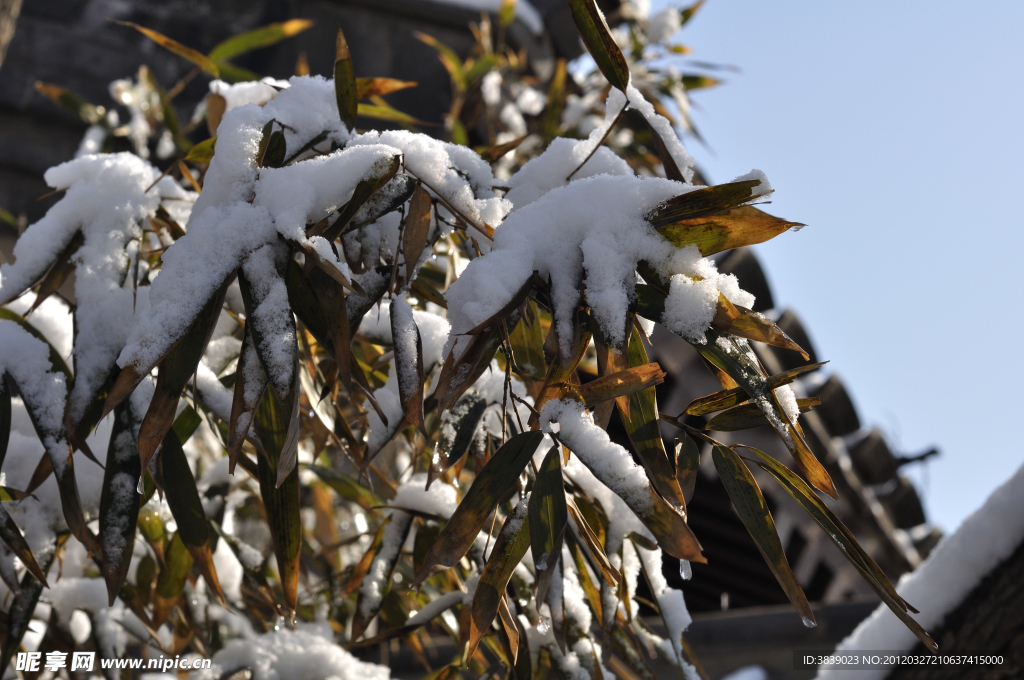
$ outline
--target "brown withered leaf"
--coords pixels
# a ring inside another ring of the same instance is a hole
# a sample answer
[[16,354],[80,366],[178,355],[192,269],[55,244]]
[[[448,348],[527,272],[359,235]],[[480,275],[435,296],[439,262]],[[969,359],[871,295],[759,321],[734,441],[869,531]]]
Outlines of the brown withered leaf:
[[402,243],[402,251],[405,259],[406,275],[406,281],[411,282],[416,279],[416,265],[427,244],[430,228],[431,219],[432,201],[428,193],[421,185],[417,185],[409,204],[408,213],[406,217]]

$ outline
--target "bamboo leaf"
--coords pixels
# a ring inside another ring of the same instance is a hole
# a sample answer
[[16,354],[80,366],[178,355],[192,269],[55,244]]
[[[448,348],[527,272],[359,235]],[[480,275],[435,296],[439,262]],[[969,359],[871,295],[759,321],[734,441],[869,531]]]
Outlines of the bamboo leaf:
[[802,479],[772,457],[756,448],[740,445],[758,456],[752,461],[772,475],[788,493],[819,525],[893,612],[932,651],[939,649],[936,643],[908,613],[910,605],[900,597],[891,583],[875,562],[862,547],[851,532]]
[[805,226],[800,223],[788,221],[768,214],[753,206],[741,206],[716,215],[680,220],[659,228],[659,233],[674,245],[681,248],[695,243],[703,256],[708,256],[727,250],[765,242],[794,227]]
[[479,147],[476,149],[481,158],[490,164],[495,162],[522,144],[531,135],[527,134],[502,144],[498,144],[490,147]]
[[[7,612],[2,651],[0,651],[0,668],[9,668],[15,653],[20,647],[24,636],[28,629],[44,586],[35,576],[27,573],[22,576],[20,588],[22,597],[13,599]],[[51,540],[46,547],[39,551],[42,573],[49,571],[58,553],[68,537],[68,533],[59,533]]]
[[552,447],[546,455],[537,473],[529,502],[530,536],[531,549],[537,573],[536,586],[536,602],[540,603],[546,601],[548,589],[555,570],[555,566],[560,556],[567,524],[567,515],[566,499],[562,477],[560,447],[556,445]]
[[690,436],[684,433],[677,441],[676,448],[676,477],[687,504],[689,504],[694,492],[700,461],[698,446]]
[[[725,410],[714,417],[702,428],[709,431],[730,432],[754,428],[771,424],[756,404],[748,403]],[[810,410],[814,407],[820,405],[820,400],[816,398],[799,398],[797,403],[802,413]]]
[[429,194],[421,185],[417,184],[409,205],[402,241],[402,251],[405,259],[406,275],[406,281],[411,282],[416,279],[417,264],[428,242],[431,220],[432,201]]
[[716,444],[713,448],[713,462],[739,516],[777,580],[800,615],[806,628],[816,626],[812,610],[787,560],[772,517],[763,496],[752,475],[736,453],[727,447]]
[[391,520],[390,515],[381,523],[376,532],[372,541],[364,554],[354,567],[344,589],[341,598],[345,599],[359,588],[369,569],[372,563],[373,558],[379,550],[383,539],[384,533],[388,524]]
[[356,78],[356,87],[358,100],[364,100],[372,97],[383,96],[394,92],[413,87],[417,87],[418,83],[411,81],[404,81],[391,78],[377,77],[373,78]]
[[154,629],[158,629],[168,618],[181,596],[184,586],[193,566],[193,558],[183,541],[179,533],[175,532],[171,537],[167,547],[163,564],[154,589],[151,622]]
[[358,93],[352,60],[348,44],[339,25],[336,38],[336,50],[334,72],[334,78],[336,101],[341,121],[349,131],[354,130],[357,115]]
[[350,391],[352,378],[351,331],[347,306],[347,297],[341,285],[319,268],[311,268],[308,273],[309,283],[319,303],[331,342],[330,346],[332,355],[338,368],[338,373],[343,385]]
[[648,220],[657,230],[685,220],[714,216],[741,206],[754,200],[761,194],[755,190],[762,184],[761,179],[750,179],[711,186],[698,188],[679,195],[659,205],[646,216]]
[[433,575],[451,567],[464,556],[483,527],[500,498],[513,486],[545,435],[537,430],[514,435],[497,451],[478,474],[475,480],[432,546],[414,581],[414,588]]
[[572,15],[584,43],[598,67],[612,86],[625,93],[630,81],[628,64],[611,34],[604,17],[594,0],[569,0]]
[[423,43],[437,50],[441,62],[448,72],[453,82],[460,91],[464,91],[467,87],[467,81],[463,69],[462,61],[456,52],[449,47],[432,36],[419,32],[414,32],[414,36]]
[[344,499],[355,503],[369,512],[376,512],[375,508],[384,505],[384,500],[358,482],[355,478],[333,469],[319,465],[310,464],[303,467],[313,472]]
[[406,419],[426,437],[424,422],[424,372],[422,339],[410,307],[404,298],[393,297],[390,306],[390,320],[393,342],[395,369],[397,373],[400,400]]
[[159,459],[163,479],[174,481],[165,485],[165,497],[178,528],[178,534],[188,550],[207,583],[223,604],[225,600],[213,561],[209,526],[195,482],[180,441],[176,433],[170,430],[165,436]]
[[43,570],[39,566],[18,526],[4,507],[0,504],[0,538],[10,551],[21,560],[30,574],[43,586],[49,587]]
[[773,322],[763,315],[741,306],[734,305],[725,296],[720,293],[715,316],[712,321],[712,326],[722,332],[798,352],[802,355],[805,361],[810,361],[809,355]]
[[486,400],[473,392],[461,397],[451,409],[445,411],[441,417],[441,425],[428,474],[428,488],[438,475],[449,469],[465,456],[473,442],[487,406]]
[[632,395],[662,383],[666,374],[657,363],[648,363],[603,376],[578,387],[576,392],[590,409],[603,402],[621,397]]
[[[185,161],[196,163],[209,163],[214,156],[217,137],[211,137],[192,146],[184,158]],[[209,105],[208,107],[208,117],[209,115]]]
[[351,223],[356,214],[383,188],[394,178],[401,166],[401,157],[396,155],[390,157],[386,160],[378,163],[372,176],[357,183],[351,198],[340,210],[334,221],[327,224],[321,231],[315,228],[310,231],[310,235],[320,235],[328,241],[333,241],[345,233],[352,230],[356,225]]
[[498,26],[505,27],[510,25],[515,18],[517,9],[516,0],[502,0],[497,13]]
[[223,61],[257,49],[273,45],[285,39],[298,34],[313,26],[313,22],[305,19],[294,19],[284,22],[269,24],[231,37],[218,44],[207,54],[212,61]]
[[217,65],[211,58],[168,37],[158,32],[131,22],[109,19],[114,23],[135,29],[165,49],[189,61],[214,77],[219,77],[220,73]]
[[769,386],[763,367],[744,341],[721,335],[710,327],[705,333],[706,343],[693,345],[701,355],[735,380],[767,417],[798,465],[801,471],[812,485],[834,498],[839,498],[830,476],[809,448],[799,429],[793,425],[774,392]]
[[[674,469],[665,449],[659,426],[659,415],[654,387],[650,386],[628,394],[628,410],[619,407],[619,414],[631,443],[639,458],[655,490],[669,503],[685,509],[685,500],[676,478]],[[631,370],[649,366],[648,357],[638,329],[635,323],[629,332],[628,359]],[[659,367],[657,371],[663,376]]]
[[12,394],[4,375],[0,375],[0,469],[2,469],[8,448],[12,422]]
[[[138,448],[143,471],[147,469],[154,454],[173,424],[178,402],[183,390],[193,376],[219,317],[227,287],[226,282],[207,302],[185,333],[172,347],[161,361],[154,393],[138,433]],[[106,411],[120,403],[141,380],[134,367],[125,367],[119,375],[105,406]],[[131,383],[131,389],[117,391]]]
[[51,84],[37,81],[35,85],[36,91],[49,99],[53,103],[77,116],[85,123],[91,125],[99,124],[103,117],[100,109],[66,88]]
[[[694,415],[704,415],[726,409],[746,401],[749,395],[741,387],[721,391],[707,396],[692,400],[684,411],[685,414]],[[796,378],[805,373],[818,369],[829,362],[821,362],[795,368],[770,377],[767,382],[770,388],[774,389],[793,382]]]
[[615,588],[621,579],[621,573],[612,565],[603,548],[601,538],[595,533],[578,506],[572,496],[566,496],[568,510],[583,539],[592,555],[608,585]]
[[113,426],[111,431],[100,501],[99,540],[102,551],[101,569],[106,583],[110,607],[114,603],[126,578],[132,555],[139,515],[141,497],[136,488],[142,473],[142,469],[135,442],[129,407],[123,404],[115,408]]
[[255,424],[265,455],[258,456],[258,473],[261,497],[266,511],[286,605],[293,612],[297,605],[297,592],[299,569],[299,557],[302,541],[301,526],[299,514],[299,481],[298,468],[294,467],[284,480],[278,483],[279,464],[289,437],[289,411],[279,398],[275,389],[266,389],[255,414]]
[[[431,125],[384,103],[371,104],[359,103],[357,107],[358,115],[367,118],[398,123],[403,125],[416,126],[424,126]],[[377,100],[379,103],[383,100]]]
[[71,261],[72,256],[76,253],[84,242],[84,236],[79,229],[72,239],[60,254],[40,283],[37,291],[36,297],[26,315],[30,314],[49,297],[58,290],[75,268]]
[[563,58],[556,63],[556,68],[548,89],[547,98],[547,105],[543,113],[542,128],[545,144],[549,144],[554,138],[558,136],[561,129],[562,114],[566,100],[566,91],[567,61]]
[[471,337],[468,346],[456,360],[454,351],[448,355],[441,369],[434,395],[439,410],[443,411],[456,402],[467,389],[472,386],[488,367],[502,341],[495,327]]
[[234,475],[234,470],[253,421],[253,416],[267,386],[267,378],[258,358],[248,325],[244,331],[243,341],[236,368],[228,436],[229,472]]
[[501,597],[515,568],[525,555],[531,541],[530,521],[526,503],[520,502],[505,521],[481,575],[474,595],[471,612],[468,645],[464,658],[471,658],[482,637],[490,627],[498,610]]

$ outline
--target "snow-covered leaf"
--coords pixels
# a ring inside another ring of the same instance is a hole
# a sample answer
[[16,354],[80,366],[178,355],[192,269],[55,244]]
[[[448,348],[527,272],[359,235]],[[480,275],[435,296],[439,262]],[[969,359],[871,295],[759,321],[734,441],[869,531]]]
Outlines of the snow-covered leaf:
[[356,226],[352,221],[364,206],[393,180],[401,167],[401,158],[397,155],[383,160],[378,163],[372,176],[359,182],[356,186],[350,199],[339,211],[335,219],[329,222],[321,229],[315,227],[309,231],[310,235],[320,235],[329,242],[333,241]]
[[464,394],[450,409],[442,413],[439,433],[428,473],[428,488],[438,476],[451,468],[464,457],[472,445],[487,407],[487,401],[475,393]]
[[470,488],[432,546],[414,582],[417,586],[428,578],[451,567],[465,555],[497,504],[513,487],[545,435],[540,432],[533,431],[514,435],[497,451],[478,474]]
[[[683,413],[690,415],[705,415],[737,405],[748,399],[748,393],[741,388],[737,387],[694,399],[687,406]],[[800,375],[817,369],[829,362],[818,362],[793,369],[771,376],[767,381],[769,387],[773,390],[793,382]]]
[[413,514],[394,509],[391,513],[391,520],[387,525],[382,536],[380,545],[370,564],[367,575],[361,580],[355,614],[352,621],[352,631],[351,638],[355,640],[360,638],[368,625],[378,613],[387,594],[390,590],[393,573],[412,524]]
[[810,358],[806,351],[795,342],[773,322],[763,315],[740,305],[735,305],[720,293],[715,317],[712,322],[712,326],[722,332],[801,353],[805,361],[809,361]]
[[253,421],[253,415],[262,397],[267,385],[267,378],[257,355],[253,343],[250,329],[247,327],[244,332],[244,338],[236,369],[228,436],[229,472],[233,473],[239,458],[242,454],[242,447],[249,434]]
[[390,319],[395,359],[393,364],[397,375],[400,400],[406,419],[426,436],[424,422],[424,407],[423,403],[424,383],[423,346],[419,329],[416,323],[410,306],[403,296],[394,296],[390,304]]
[[105,579],[110,605],[113,605],[125,581],[131,561],[139,515],[141,496],[136,490],[142,471],[134,436],[129,407],[124,403],[115,409],[107,456],[100,501],[99,532],[98,541],[102,551],[101,571]]
[[[746,403],[721,412],[710,419],[703,429],[710,431],[727,432],[739,431],[763,426],[767,426],[771,424],[756,404]],[[801,413],[807,412],[822,402],[816,398],[801,398],[796,400]]]
[[[13,600],[8,609],[2,647],[0,654],[0,667],[9,668],[16,652],[21,646],[24,636],[28,630],[44,587],[43,583],[30,573],[25,573],[22,578],[20,586],[21,597]],[[69,533],[60,533],[48,541],[45,547],[38,551],[41,572],[48,572],[61,549],[69,536]]]

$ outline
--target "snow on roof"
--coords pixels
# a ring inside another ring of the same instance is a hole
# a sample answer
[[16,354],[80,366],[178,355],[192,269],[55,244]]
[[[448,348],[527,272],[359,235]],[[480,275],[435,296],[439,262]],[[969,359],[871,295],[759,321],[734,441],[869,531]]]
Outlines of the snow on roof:
[[[530,4],[529,0],[516,0],[516,17],[522,20],[534,34],[541,34],[544,29],[543,21],[538,11]],[[499,10],[502,0],[436,0],[441,3],[470,9],[495,13]]]
[[[914,571],[903,576],[897,585],[898,593],[921,611],[914,617],[926,630],[938,628],[944,620],[997,565],[1009,557],[1024,539],[1024,465],[991,495],[981,508],[970,515],[955,533],[943,539],[924,563]],[[838,645],[836,651],[873,650],[910,651],[918,640],[883,603]],[[888,674],[890,669],[846,671],[823,669],[817,677],[823,679],[851,677],[860,680],[882,679]]]

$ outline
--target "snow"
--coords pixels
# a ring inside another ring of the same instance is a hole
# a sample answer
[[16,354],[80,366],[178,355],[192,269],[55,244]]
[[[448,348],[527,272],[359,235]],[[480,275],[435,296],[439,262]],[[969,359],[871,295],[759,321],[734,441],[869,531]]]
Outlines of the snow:
[[412,520],[412,514],[396,509],[390,511],[390,521],[384,529],[380,547],[360,585],[359,598],[359,613],[368,619],[376,614],[388,587],[392,572],[408,533]]
[[[392,336],[396,357],[394,362],[399,384],[400,394],[415,395],[417,391],[422,388],[421,379],[417,373],[416,362],[420,353],[419,347],[420,343],[419,332],[415,323],[412,309],[406,300],[404,295],[398,295],[392,298],[390,305],[391,314]],[[403,360],[399,361],[400,356]]]
[[252,680],[388,680],[391,672],[385,667],[360,661],[331,641],[332,631],[326,623],[303,625],[294,631],[284,629],[266,633],[251,640],[233,639],[214,655],[212,667],[192,673],[191,680],[216,680],[229,675],[233,669],[250,668]]
[[226,112],[249,103],[261,106],[272,100],[278,94],[278,87],[288,85],[268,77],[260,81],[244,82],[230,84],[218,79],[213,80],[209,85],[210,94],[216,94],[224,97],[226,104]]
[[[450,325],[444,317],[430,312],[414,309],[411,314],[419,330],[423,347],[424,370],[428,373],[433,365],[438,364],[443,361],[442,350],[450,332]],[[376,344],[389,345],[393,344],[390,317],[390,305],[381,305],[364,316],[357,332]]]
[[448,484],[437,482],[428,489],[425,488],[427,477],[426,473],[416,473],[399,486],[394,497],[390,500],[389,505],[394,507],[436,516],[444,520],[449,519],[454,512],[457,505],[457,496],[456,489]]
[[642,563],[653,594],[658,603],[660,612],[666,627],[671,651],[680,667],[688,666],[682,644],[682,635],[692,622],[692,618],[689,613],[681,590],[677,590],[669,587],[662,571],[662,553],[661,549],[649,550],[635,545],[636,552]]
[[423,625],[427,623],[444,611],[454,606],[463,602],[464,596],[463,592],[459,590],[453,591],[439,596],[407,619],[405,626],[414,626]]
[[[533,5],[527,0],[517,0],[515,5],[517,18],[523,21],[533,34],[540,35],[544,30],[544,24],[541,16]],[[437,0],[441,3],[484,12],[497,13],[501,6],[503,0]]]
[[549,400],[541,409],[540,417],[541,429],[550,431],[551,422],[557,422],[560,427],[558,434],[559,440],[572,451],[603,484],[620,496],[641,515],[650,509],[651,498],[648,480],[643,468],[636,464],[627,450],[611,441],[606,431],[595,424],[591,415],[582,403],[569,400]]
[[279,272],[284,268],[288,252],[280,241],[260,247],[242,263],[242,271],[251,289],[254,307],[250,320],[260,336],[259,355],[270,380],[281,399],[285,400],[291,386],[297,352],[297,344],[293,317],[284,280]]
[[681,27],[681,19],[679,10],[673,7],[664,7],[649,18],[648,24],[645,33],[649,41],[653,43],[659,43],[669,40]]
[[769,676],[767,672],[762,666],[750,665],[739,669],[722,678],[722,680],[769,680]]
[[[916,570],[904,575],[896,585],[897,593],[921,611],[913,616],[925,630],[933,632],[982,580],[1019,547],[1024,539],[1024,465],[987,498],[983,506],[967,517],[956,532],[944,538]],[[837,653],[849,650],[877,650],[910,651],[919,640],[883,603],[835,648]],[[849,672],[827,669],[819,671],[818,678],[834,678],[855,677],[861,680],[881,679],[888,675],[889,669]]]
[[0,265],[0,304],[18,296],[41,277],[80,229],[84,242],[71,259],[75,267],[76,333],[74,360],[77,377],[70,398],[70,416],[77,422],[108,376],[133,324],[133,298],[125,251],[127,244],[141,236],[140,221],[153,214],[164,198],[180,203],[190,203],[194,195],[181,189],[170,177],[164,177],[150,191],[146,191],[161,173],[146,161],[131,153],[83,156],[49,169],[43,176],[48,185],[56,189],[66,188],[64,196],[20,237],[14,247],[15,263]]

